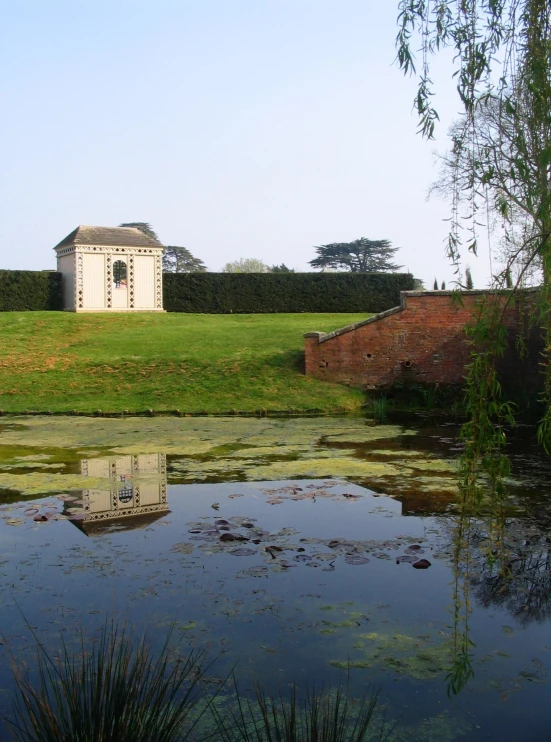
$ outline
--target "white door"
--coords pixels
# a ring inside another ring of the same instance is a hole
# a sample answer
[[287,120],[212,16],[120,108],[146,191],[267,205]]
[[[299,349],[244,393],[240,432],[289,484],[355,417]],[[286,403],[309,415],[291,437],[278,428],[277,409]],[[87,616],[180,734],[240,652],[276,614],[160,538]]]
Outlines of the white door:
[[135,260],[135,309],[155,309],[155,256],[136,255]]
[[102,254],[86,253],[83,256],[83,308],[88,309],[106,309],[106,297],[105,256]]

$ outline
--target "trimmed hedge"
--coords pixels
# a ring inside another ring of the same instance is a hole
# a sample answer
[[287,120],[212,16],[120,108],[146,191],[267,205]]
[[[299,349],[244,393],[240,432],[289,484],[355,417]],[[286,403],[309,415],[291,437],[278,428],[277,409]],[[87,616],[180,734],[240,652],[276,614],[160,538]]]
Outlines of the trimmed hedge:
[[221,313],[291,313],[356,312],[377,313],[400,305],[400,291],[414,289],[414,283],[412,274],[360,273],[210,273],[167,273],[163,275],[164,288],[163,307],[170,312],[179,312],[212,314]]
[[59,272],[49,271],[0,270],[0,311],[26,311],[63,310],[62,291],[62,276]]
[[[203,313],[207,314],[228,313],[381,312],[400,304],[400,291],[414,289],[412,274],[354,273],[291,273],[241,274],[219,273],[165,273],[163,277],[164,289],[163,308],[170,312]],[[0,311],[34,311],[63,309],[61,273],[53,271],[38,271],[0,270]]]

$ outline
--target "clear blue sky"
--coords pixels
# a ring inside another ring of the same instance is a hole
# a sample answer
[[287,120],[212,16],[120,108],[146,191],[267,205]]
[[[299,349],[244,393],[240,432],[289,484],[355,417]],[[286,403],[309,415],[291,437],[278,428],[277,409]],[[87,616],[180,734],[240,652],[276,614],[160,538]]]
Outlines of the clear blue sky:
[[[232,259],[249,256],[307,271],[316,245],[365,237],[390,240],[401,249],[398,260],[432,287],[433,276],[450,281],[453,273],[444,255],[447,204],[425,200],[427,189],[436,174],[432,149],[444,149],[446,130],[459,109],[449,66],[444,59],[435,73],[442,118],[437,143],[425,143],[417,133],[412,103],[416,85],[395,67],[396,0],[20,0],[3,2],[0,47],[2,114],[0,121],[2,148],[0,268],[55,268],[53,246],[79,224],[112,225],[127,221],[150,221],[165,244],[185,245],[213,271]],[[470,262],[477,287],[483,285],[488,275],[487,255]]]

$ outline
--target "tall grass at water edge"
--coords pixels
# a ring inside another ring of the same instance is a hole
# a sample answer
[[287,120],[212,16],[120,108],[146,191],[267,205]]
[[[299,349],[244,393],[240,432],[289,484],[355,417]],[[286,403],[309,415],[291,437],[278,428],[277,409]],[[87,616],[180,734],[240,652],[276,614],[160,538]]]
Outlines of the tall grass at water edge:
[[149,643],[143,638],[137,641],[122,627],[105,625],[98,642],[87,648],[84,633],[80,632],[80,651],[73,654],[62,637],[61,651],[51,654],[35,635],[37,680],[34,684],[26,669],[11,659],[18,693],[13,708],[13,719],[7,721],[16,740],[37,742],[172,742],[187,738],[199,720],[190,716],[200,697],[200,685],[204,653],[192,652],[182,659],[173,660],[169,648],[170,632],[159,655],[155,655]]
[[373,416],[376,422],[380,424],[384,423],[387,418],[387,409],[388,405],[386,396],[381,396],[373,401]]
[[84,631],[80,632],[78,651],[73,652],[62,637],[60,651],[49,652],[35,634],[35,681],[31,679],[28,668],[11,656],[17,692],[11,719],[6,719],[14,738],[22,742],[165,742],[215,740],[222,742],[362,742],[370,732],[370,740],[385,740],[389,734],[382,725],[378,733],[372,733],[373,717],[378,701],[379,691],[358,701],[350,699],[347,687],[328,688],[319,693],[312,691],[301,704],[293,686],[289,697],[270,698],[258,684],[253,701],[241,694],[236,680],[234,698],[218,699],[222,685],[213,696],[205,692],[205,653],[192,651],[182,658],[170,647],[171,630],[159,654],[155,654],[150,645],[144,638],[137,640],[123,627],[105,624],[98,640],[88,647]]
[[369,740],[382,742],[388,739],[393,729],[387,729],[383,720],[378,731],[373,730],[374,715],[380,691],[376,691],[370,696],[366,695],[358,702],[353,701],[348,694],[348,687],[339,686],[335,689],[328,688],[319,693],[309,691],[302,703],[297,700],[296,686],[292,685],[289,697],[281,695],[277,698],[269,697],[260,685],[255,685],[255,696],[253,700],[242,698],[235,680],[236,704],[222,716],[213,705],[217,728],[217,738],[222,742],[364,742],[369,732]]

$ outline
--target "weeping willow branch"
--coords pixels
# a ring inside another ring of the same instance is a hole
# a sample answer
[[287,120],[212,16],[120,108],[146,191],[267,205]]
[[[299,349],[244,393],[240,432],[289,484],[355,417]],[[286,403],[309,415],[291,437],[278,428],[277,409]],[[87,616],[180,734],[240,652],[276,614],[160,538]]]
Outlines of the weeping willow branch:
[[[463,251],[477,253],[482,203],[504,236],[505,267],[493,277],[492,287],[497,291],[512,282],[514,293],[521,290],[533,271],[541,287],[538,304],[532,310],[532,323],[544,329],[542,415],[538,431],[539,440],[547,452],[551,454],[551,5],[548,0],[400,0],[398,7],[397,62],[404,73],[418,76],[418,88],[414,103],[419,115],[419,129],[426,138],[433,138],[438,116],[430,76],[433,57],[446,47],[454,50],[455,82],[464,113],[451,130],[452,148],[443,158],[443,173],[434,190],[450,198],[451,210],[447,252],[458,273]],[[503,401],[495,365],[503,352],[505,333],[497,296],[484,305],[476,322],[467,332],[473,349],[467,373],[466,398],[469,421],[461,433],[466,446],[462,464],[465,487],[483,473],[497,494],[505,470],[506,424],[512,424],[513,408]],[[422,63],[417,73],[417,57]]]
[[[465,406],[468,418],[460,433],[464,448],[459,467],[461,510],[454,532],[454,610],[453,663],[448,678],[448,693],[457,694],[472,676],[472,643],[469,637],[469,561],[472,518],[483,509],[487,516],[488,534],[486,559],[506,565],[504,550],[504,483],[511,470],[507,452],[507,431],[514,425],[516,408],[503,397],[497,366],[510,346],[506,318],[513,302],[518,311],[516,332],[519,355],[527,353],[522,325],[527,316],[532,327],[543,329],[541,416],[537,438],[547,453],[551,455],[551,5],[548,0],[400,0],[398,4],[397,64],[405,73],[417,76],[418,86],[414,104],[419,116],[419,129],[423,136],[432,140],[439,118],[430,76],[432,60],[444,47],[453,49],[454,81],[464,112],[451,131],[451,149],[442,159],[442,174],[432,190],[449,198],[451,207],[447,254],[459,275],[463,250],[477,254],[482,205],[494,228],[503,235],[504,265],[492,279],[493,292],[480,304],[478,314],[466,331],[471,350],[466,372]],[[523,303],[523,288],[535,279],[539,286],[537,301]],[[418,73],[416,57],[422,58]]]

